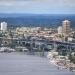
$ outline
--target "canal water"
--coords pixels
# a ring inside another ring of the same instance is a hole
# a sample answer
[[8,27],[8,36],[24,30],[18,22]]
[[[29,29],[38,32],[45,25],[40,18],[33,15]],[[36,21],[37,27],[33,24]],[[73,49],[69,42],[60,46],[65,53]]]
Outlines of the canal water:
[[27,55],[23,53],[0,53],[0,75],[75,75],[75,72],[71,72],[67,70],[61,69],[63,70],[58,70],[57,67],[49,63],[48,59],[46,57],[42,57],[34,55]]

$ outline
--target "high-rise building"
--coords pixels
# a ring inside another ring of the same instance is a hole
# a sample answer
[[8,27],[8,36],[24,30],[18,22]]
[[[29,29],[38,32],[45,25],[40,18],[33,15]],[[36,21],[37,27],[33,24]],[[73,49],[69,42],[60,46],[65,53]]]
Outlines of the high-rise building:
[[70,32],[71,31],[70,26],[70,21],[68,20],[66,20],[62,22],[62,30],[64,35],[68,35]]
[[57,30],[58,30],[58,34],[62,34],[63,33],[62,30],[62,26],[59,26]]
[[7,23],[5,22],[1,22],[1,30],[3,31],[7,31]]

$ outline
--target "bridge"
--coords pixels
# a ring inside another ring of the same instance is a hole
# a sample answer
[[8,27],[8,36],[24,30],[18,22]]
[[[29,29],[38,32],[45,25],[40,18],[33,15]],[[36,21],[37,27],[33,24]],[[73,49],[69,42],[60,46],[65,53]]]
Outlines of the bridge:
[[38,45],[43,46],[41,45],[46,46],[48,45],[49,47],[49,45],[53,47],[57,47],[56,48],[60,46],[64,46],[66,49],[66,50],[70,49],[68,50],[73,49],[75,49],[75,43],[68,42],[64,42],[54,41],[42,40],[37,40],[33,41],[35,40],[31,40],[19,39],[21,40],[16,40],[16,42],[22,45],[28,43],[31,45],[34,43],[36,45]]
[[[14,38],[16,39],[3,38],[0,40],[0,42],[1,44],[5,44],[5,46],[7,41],[9,44],[13,44],[22,46],[26,46],[26,44],[29,44],[32,48],[34,43],[34,47],[38,46],[36,45],[43,47],[49,47],[54,48],[55,46],[56,49],[61,46],[61,50],[62,49],[62,45],[66,50],[74,50],[75,48],[75,43],[68,42],[64,42],[54,41],[50,40],[52,41],[48,40],[44,39],[45,40],[36,40],[38,39],[34,40],[22,39],[18,39]],[[4,43],[4,42],[5,42],[6,43]]]

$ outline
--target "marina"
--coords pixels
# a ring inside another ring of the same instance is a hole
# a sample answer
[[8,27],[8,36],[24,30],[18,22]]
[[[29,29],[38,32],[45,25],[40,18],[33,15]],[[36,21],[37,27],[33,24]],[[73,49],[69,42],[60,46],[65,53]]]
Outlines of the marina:
[[64,56],[58,55],[58,52],[48,52],[47,58],[50,60],[48,61],[59,68],[57,69],[66,69],[73,72],[75,71],[75,64],[70,61],[68,57],[69,56]]

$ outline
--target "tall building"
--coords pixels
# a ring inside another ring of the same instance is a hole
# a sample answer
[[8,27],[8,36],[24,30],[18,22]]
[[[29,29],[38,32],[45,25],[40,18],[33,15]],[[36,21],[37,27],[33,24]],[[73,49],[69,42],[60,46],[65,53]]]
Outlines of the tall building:
[[71,30],[70,25],[70,21],[68,20],[66,20],[62,22],[62,30],[64,35],[68,35],[69,34]]
[[58,30],[58,34],[62,34],[63,33],[62,30],[62,26],[59,26],[57,30]]
[[3,31],[7,31],[7,23],[5,22],[1,22],[1,30]]

